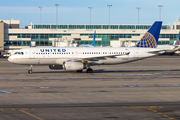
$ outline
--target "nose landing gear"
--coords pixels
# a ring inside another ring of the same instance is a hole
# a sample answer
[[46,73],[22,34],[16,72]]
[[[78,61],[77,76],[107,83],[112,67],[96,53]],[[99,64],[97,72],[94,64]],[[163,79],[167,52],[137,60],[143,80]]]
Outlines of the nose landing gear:
[[33,65],[30,65],[30,70],[27,71],[29,72],[27,73],[32,74],[32,69]]

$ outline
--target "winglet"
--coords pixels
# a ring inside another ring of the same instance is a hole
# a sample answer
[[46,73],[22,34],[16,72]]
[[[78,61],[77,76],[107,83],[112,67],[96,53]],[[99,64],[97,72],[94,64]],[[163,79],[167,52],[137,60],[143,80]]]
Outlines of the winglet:
[[180,36],[180,31],[177,39],[175,45],[180,45],[180,40],[179,42]]
[[130,53],[131,52],[127,52],[126,55],[129,55]]
[[92,46],[96,47],[95,46],[95,39],[96,35],[96,31],[95,29],[94,34]]
[[153,25],[151,27],[141,39],[137,44],[136,47],[140,47],[151,48],[156,48],[158,44],[158,42],[159,36],[162,24],[162,21],[155,21]]

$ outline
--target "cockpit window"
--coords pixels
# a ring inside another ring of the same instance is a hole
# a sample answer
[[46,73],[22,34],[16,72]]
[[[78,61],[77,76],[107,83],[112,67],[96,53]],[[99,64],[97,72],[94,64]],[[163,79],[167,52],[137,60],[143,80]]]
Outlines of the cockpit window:
[[15,55],[24,55],[24,53],[22,52],[15,52]]

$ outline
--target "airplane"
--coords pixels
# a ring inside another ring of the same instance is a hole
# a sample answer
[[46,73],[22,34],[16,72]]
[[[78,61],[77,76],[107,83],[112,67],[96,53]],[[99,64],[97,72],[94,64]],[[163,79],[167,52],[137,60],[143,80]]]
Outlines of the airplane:
[[164,51],[165,50],[156,48],[157,46],[159,35],[161,29],[162,23],[162,21],[156,21],[151,27],[145,34],[141,40],[139,42],[136,47],[117,47],[119,48],[108,47],[104,48],[104,47],[54,47],[34,47],[24,48],[8,58],[8,61],[12,63],[25,65],[29,65],[30,66],[30,70],[28,70],[28,73],[31,74],[33,65],[49,65],[50,70],[51,69],[61,69],[79,72],[82,72],[85,68],[87,73],[93,73],[93,69],[89,66],[98,65],[108,65],[121,64],[135,61],[140,60],[158,55],[164,53]]
[[92,45],[81,45],[78,47],[95,47],[95,41],[96,33],[96,29],[94,32],[93,42]]
[[180,36],[180,31],[179,34],[175,44],[173,45],[158,45],[157,48],[162,49],[166,50],[165,51],[164,55],[165,54],[170,54],[171,55],[176,54],[174,53],[180,49],[180,40],[179,42]]

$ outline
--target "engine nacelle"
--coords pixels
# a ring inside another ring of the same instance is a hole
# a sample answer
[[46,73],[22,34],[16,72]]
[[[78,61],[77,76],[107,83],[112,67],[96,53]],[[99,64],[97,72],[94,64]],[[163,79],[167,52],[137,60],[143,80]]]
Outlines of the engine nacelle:
[[63,66],[61,65],[49,65],[49,69],[63,69]]
[[63,63],[63,69],[66,70],[82,70],[84,68],[84,64],[81,62],[79,62],[67,61]]

